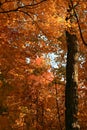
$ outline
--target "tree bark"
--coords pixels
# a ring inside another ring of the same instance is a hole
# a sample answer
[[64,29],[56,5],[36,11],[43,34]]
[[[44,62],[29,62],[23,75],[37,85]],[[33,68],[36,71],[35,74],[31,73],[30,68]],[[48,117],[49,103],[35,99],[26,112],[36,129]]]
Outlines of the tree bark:
[[66,81],[65,96],[65,110],[66,108],[65,113],[65,124],[66,130],[79,130],[80,128],[80,126],[78,124],[78,119],[77,115],[78,111],[78,54],[79,50],[78,48],[77,39],[76,35],[72,34],[70,34],[67,30],[66,32],[67,48],[67,57],[66,72]]

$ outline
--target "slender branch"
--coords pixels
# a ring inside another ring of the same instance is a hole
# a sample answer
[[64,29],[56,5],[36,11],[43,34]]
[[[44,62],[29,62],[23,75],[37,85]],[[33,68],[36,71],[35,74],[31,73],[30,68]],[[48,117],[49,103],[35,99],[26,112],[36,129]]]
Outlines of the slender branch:
[[73,11],[77,21],[80,34],[82,41],[85,46],[87,46],[87,44],[84,39],[82,33],[81,28],[77,14],[74,7],[73,2],[72,0],[70,0],[70,1],[72,8]]
[[42,0],[39,2],[34,4],[28,5],[24,5],[27,6],[36,6],[48,0]]
[[[15,12],[21,9],[29,7],[31,7],[27,9],[32,9],[32,8],[35,8],[35,6],[39,5],[44,2],[48,0],[43,0],[39,2],[38,3],[32,4],[31,5],[28,4],[28,5],[22,5],[22,6],[18,6],[16,9],[8,10],[8,11],[6,11],[4,10],[4,11],[0,11],[0,13],[10,13],[10,12]],[[2,6],[5,2],[4,3],[0,3],[0,6]],[[1,8],[1,7],[0,8]]]
[[44,36],[48,36],[47,35],[43,30],[44,29],[40,28],[40,26],[38,24],[32,17],[29,13],[29,12],[24,11],[22,10],[18,10],[18,11],[23,13],[30,17],[35,25],[36,25],[39,30],[41,30],[41,31]]

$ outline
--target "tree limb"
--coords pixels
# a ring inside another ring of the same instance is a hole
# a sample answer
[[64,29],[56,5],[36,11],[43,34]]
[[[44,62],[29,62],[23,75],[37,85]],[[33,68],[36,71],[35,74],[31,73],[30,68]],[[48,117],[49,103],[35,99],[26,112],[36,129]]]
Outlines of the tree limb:
[[72,0],[70,0],[70,1],[72,8],[72,9],[74,13],[74,15],[76,18],[79,30],[82,41],[85,46],[87,46],[87,44],[84,39],[82,33],[81,28],[77,14],[74,7],[73,2]]
[[[34,7],[35,9],[35,6],[39,5],[44,2],[48,0],[42,0],[39,2],[34,4],[28,5],[30,4],[26,5],[18,6],[16,9],[5,11],[6,10],[2,11],[4,10],[0,11],[0,13],[6,13],[15,12],[19,10],[20,9],[21,9],[25,8],[30,7],[29,9],[32,9]],[[0,7],[1,5],[2,6],[4,3],[7,3],[5,2],[3,3],[0,3]],[[2,10],[1,6],[0,9],[1,8]],[[9,0],[9,2],[10,2],[10,1]]]

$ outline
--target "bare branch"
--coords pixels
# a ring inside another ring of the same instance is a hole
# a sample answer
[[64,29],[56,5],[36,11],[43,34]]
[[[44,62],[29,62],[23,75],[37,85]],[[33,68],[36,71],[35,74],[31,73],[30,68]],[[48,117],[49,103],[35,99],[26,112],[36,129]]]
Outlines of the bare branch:
[[77,14],[74,7],[73,2],[74,1],[70,0],[71,5],[74,13],[74,15],[76,18],[79,30],[82,41],[85,46],[87,46],[87,44],[84,39],[82,33],[81,28]]

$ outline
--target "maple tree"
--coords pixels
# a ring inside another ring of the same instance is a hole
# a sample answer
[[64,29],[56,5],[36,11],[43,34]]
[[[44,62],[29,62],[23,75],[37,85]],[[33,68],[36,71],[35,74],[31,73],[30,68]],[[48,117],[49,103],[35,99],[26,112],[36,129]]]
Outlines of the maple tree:
[[[87,113],[87,104],[86,100],[87,96],[87,92],[86,88],[87,82],[86,73],[87,69],[87,64],[86,62],[87,58],[86,51],[87,53],[87,48],[85,48],[87,36],[86,37],[86,33],[87,7],[87,2],[84,0],[74,0],[72,3],[72,0],[37,0],[0,0],[0,122],[5,122],[0,124],[0,129],[14,129],[21,130],[19,129],[30,130],[34,129],[37,130],[39,129],[44,130],[57,129],[63,130],[66,126],[66,130],[70,129],[75,130],[80,129],[77,123],[78,121],[82,129],[86,129]],[[77,78],[80,78],[75,80],[73,73],[77,64],[77,59],[79,59],[79,69]],[[73,55],[77,56],[73,52],[77,53],[74,43],[77,43],[78,38],[79,53],[79,57],[75,57],[72,59]],[[67,90],[69,87],[73,88],[73,94],[70,89],[67,95],[65,95],[65,83],[67,79]],[[68,80],[71,72],[71,77],[76,83],[76,85]],[[66,102],[65,98],[67,98],[70,103],[65,107],[64,103]],[[74,105],[74,109],[71,107],[73,113],[69,113],[70,105]],[[70,114],[71,118],[64,114],[66,108],[69,115]],[[70,51],[67,47],[67,43],[72,44],[70,47]],[[73,65],[74,60],[76,60],[76,64]],[[66,58],[66,54],[68,50],[67,59]],[[80,104],[76,103],[78,99]],[[69,64],[71,68],[67,68]],[[64,125],[65,120],[67,125]],[[69,119],[72,121],[69,123]],[[66,64],[66,59],[67,61],[67,67]],[[64,71],[66,67],[66,72]],[[76,94],[78,90],[78,95]],[[66,116],[64,119],[64,115]],[[68,34],[65,33],[68,32]]]

